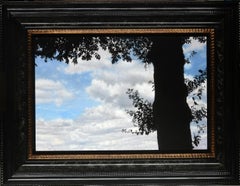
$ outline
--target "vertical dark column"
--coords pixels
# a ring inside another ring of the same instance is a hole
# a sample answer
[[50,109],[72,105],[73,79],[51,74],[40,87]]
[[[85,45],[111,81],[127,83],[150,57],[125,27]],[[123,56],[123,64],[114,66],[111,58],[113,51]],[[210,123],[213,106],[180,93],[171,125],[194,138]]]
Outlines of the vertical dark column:
[[2,87],[0,92],[0,185],[3,185],[3,131],[4,117],[3,119],[4,113],[4,95],[3,91],[5,90],[4,82],[4,78],[3,61],[3,52],[2,54],[3,48],[3,21],[2,4],[2,0],[0,0],[0,86]]
[[187,90],[186,86],[184,82],[184,72],[183,68],[184,64],[184,57],[182,47],[182,41],[181,37],[169,37],[165,37],[153,38],[153,44],[152,49],[148,56],[153,63],[154,67],[155,99],[153,105],[153,113],[154,123],[157,129],[158,137],[159,150],[161,151],[172,152],[176,151],[177,152],[181,151],[188,152],[192,150],[192,144],[190,128],[190,123],[192,119],[191,111],[186,101],[187,94]]

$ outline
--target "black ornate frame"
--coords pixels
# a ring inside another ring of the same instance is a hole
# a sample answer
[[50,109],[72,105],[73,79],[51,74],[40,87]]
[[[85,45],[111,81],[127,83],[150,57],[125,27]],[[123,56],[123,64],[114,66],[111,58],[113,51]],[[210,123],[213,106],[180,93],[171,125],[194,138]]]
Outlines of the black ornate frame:
[[[223,2],[193,1],[182,2],[153,0],[147,1],[139,0],[118,2],[113,0],[85,1],[36,1],[1,1],[1,56],[0,64],[1,100],[1,184],[13,185],[46,185],[115,184],[198,184],[240,184],[239,173],[239,142],[238,135],[240,135],[239,126],[239,96],[240,91],[239,70],[239,15],[240,3],[236,1]],[[80,159],[68,158],[32,159],[28,157],[28,122],[29,100],[28,85],[29,78],[28,51],[28,30],[51,29],[94,29],[92,28],[111,29],[187,29],[191,28],[198,29],[214,29],[215,35],[214,52],[215,68],[214,99],[215,111],[214,145],[215,149],[214,156],[210,157],[186,158],[179,156],[171,158],[167,157],[157,158],[110,158]]]

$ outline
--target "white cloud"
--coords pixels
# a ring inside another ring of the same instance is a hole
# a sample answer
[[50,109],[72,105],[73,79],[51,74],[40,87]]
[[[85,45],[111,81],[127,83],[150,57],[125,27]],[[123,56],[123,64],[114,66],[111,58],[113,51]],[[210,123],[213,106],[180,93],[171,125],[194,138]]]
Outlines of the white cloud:
[[[192,139],[194,135],[198,135],[200,136],[200,140],[198,146],[195,146],[194,149],[197,150],[206,150],[208,145],[207,134],[207,124],[206,126],[207,120],[205,119],[201,122],[200,122],[198,126],[194,123],[191,123],[191,127]],[[203,127],[203,130],[199,130],[199,127],[197,126]]]
[[36,79],[35,83],[36,97],[36,104],[49,103],[53,103],[59,106],[65,101],[70,99],[73,98],[73,94],[68,90],[66,88],[60,81],[56,81],[48,79],[40,78],[41,79]]
[[[64,73],[69,74],[80,74],[82,73],[95,71],[97,69],[101,69],[108,68],[112,66],[112,64],[110,60],[111,57],[108,51],[104,51],[104,50],[100,48],[98,53],[100,54],[101,58],[102,59],[98,60],[94,58],[92,60],[88,61],[83,60],[79,59],[77,64],[72,63],[72,59],[69,59],[70,62],[66,68],[64,68]],[[58,70],[63,70],[61,69],[60,69]]]
[[184,65],[184,70],[188,70],[192,68],[192,63],[189,63]]
[[147,69],[144,68],[144,64],[140,62],[134,61],[130,63],[120,61],[119,63],[111,65],[107,68],[97,69],[91,73],[93,78],[90,86],[86,88],[87,93],[93,98],[104,103],[112,103],[123,107],[123,109],[131,105],[131,101],[130,101],[126,92],[129,88],[133,88],[134,90],[138,90],[141,96],[146,99],[152,101],[154,96],[154,92],[152,90],[152,84],[148,83],[150,80],[153,81],[153,68],[151,64]]
[[200,43],[198,40],[194,39],[192,38],[194,37],[190,37],[190,39],[191,43],[189,44],[184,44],[183,47],[183,52],[186,53],[192,52],[193,50],[197,52],[197,51],[201,51],[205,49],[204,48],[206,45],[206,43]]
[[51,120],[37,119],[37,150],[122,150],[157,150],[157,140],[156,133],[148,135],[138,135],[122,132],[122,129],[134,127],[130,117],[125,111],[133,106],[126,93],[129,87],[139,91],[141,96],[150,100],[153,100],[152,84],[147,83],[153,79],[153,69],[150,65],[146,70],[143,63],[136,61],[129,63],[121,61],[115,64],[112,64],[107,54],[104,54],[104,57],[100,61],[94,60],[85,62],[80,60],[77,66],[71,63],[64,69],[60,69],[66,74],[81,74],[86,72],[91,73],[92,80],[89,86],[85,88],[86,93],[93,99],[99,102],[100,104],[94,107],[85,108],[84,112],[76,119],[70,120],[59,119]]
[[206,46],[206,43],[200,43],[198,40],[194,39],[192,38],[194,37],[190,37],[191,43],[192,44],[184,44],[183,46],[183,50],[186,57],[186,55],[189,56],[192,51],[194,51],[198,52],[203,51],[205,46]]
[[184,74],[184,78],[187,79],[192,80],[193,82],[194,78],[193,75],[188,74]]
[[[199,145],[193,149],[195,149],[202,150],[207,149],[207,141],[208,143],[207,136],[207,119],[205,118],[197,124],[194,122],[191,123],[191,129],[192,137],[195,135],[200,135],[201,137]],[[195,105],[196,110],[197,109],[201,109],[199,108],[203,107],[207,108],[207,82],[205,81],[201,86],[203,89],[202,95],[201,99],[198,99],[197,102],[198,105]],[[198,90],[201,87],[199,87],[192,92],[190,94],[187,98],[187,102],[189,106],[190,106],[194,105],[194,101],[193,101],[192,97],[197,94]],[[205,126],[204,128],[204,132],[200,130],[198,126],[202,127]],[[189,75],[187,77],[192,80],[193,80],[193,77]],[[195,97],[197,100],[196,96]]]
[[37,140],[37,150],[157,150],[157,146],[156,133],[147,136],[143,135],[136,135],[122,132],[122,129],[126,127],[132,126],[131,120],[127,114],[121,109],[115,107],[111,105],[106,105],[106,107],[100,106],[87,110],[84,115],[79,118],[75,120],[71,120],[57,119],[48,121],[43,119],[37,120],[37,130],[36,134]]
[[198,108],[203,106],[207,108],[207,82],[205,81],[206,82],[202,83],[201,87],[199,87],[195,89],[191,92],[187,98],[187,103],[190,105],[194,105],[194,102],[192,98],[195,95],[196,98],[196,93],[197,95],[199,89],[202,88],[203,88],[202,95],[200,101],[198,98],[198,105],[195,107]]

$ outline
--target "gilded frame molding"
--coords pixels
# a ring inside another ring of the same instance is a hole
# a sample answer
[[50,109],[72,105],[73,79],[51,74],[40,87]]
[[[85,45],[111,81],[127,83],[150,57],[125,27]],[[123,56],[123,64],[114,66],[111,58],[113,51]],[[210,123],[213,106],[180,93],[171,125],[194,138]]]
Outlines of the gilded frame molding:
[[[240,158],[239,138],[240,130],[239,125],[240,121],[239,110],[240,78],[239,80],[240,66],[239,59],[240,35],[239,31],[240,3],[234,0],[225,1],[221,0],[185,0],[180,2],[176,0],[136,0],[132,1],[100,0],[79,0],[59,1],[47,0],[27,1],[23,0],[15,1],[3,0],[0,4],[0,37],[2,49],[0,54],[0,83],[2,87],[0,94],[0,108],[1,112],[0,125],[0,185],[60,185],[64,186],[69,185],[240,185],[240,172],[239,168]],[[139,32],[160,32],[172,34],[188,32],[189,34],[199,32],[208,35],[211,40],[208,44],[208,75],[214,77],[208,80],[212,84],[212,88],[208,90],[209,97],[215,99],[208,99],[208,111],[213,112],[209,121],[213,132],[208,134],[215,141],[208,148],[213,150],[206,152],[184,154],[153,154],[144,153],[126,154],[122,153],[114,154],[91,154],[74,152],[52,153],[37,151],[35,152],[30,143],[33,137],[31,133],[31,124],[34,120],[32,107],[34,99],[30,95],[34,96],[34,90],[32,84],[35,78],[31,79],[33,71],[33,59],[31,45],[31,37],[35,34],[56,34],[61,31],[67,34],[82,32],[96,32],[100,34],[104,32],[114,33]]]
[[[27,37],[28,75],[28,119],[28,151],[27,155],[29,160],[49,160],[56,159],[60,160],[83,159],[139,159],[159,159],[168,158],[172,159],[177,158],[182,158],[186,159],[193,158],[215,158],[215,87],[214,89],[215,81],[215,30],[212,28],[167,28],[145,29],[133,29],[128,29],[31,29],[27,30]],[[50,35],[59,34],[120,34],[186,34],[200,34],[207,35],[209,43],[207,51],[211,51],[207,55],[207,65],[211,71],[208,70],[208,81],[210,85],[207,93],[210,98],[210,101],[208,101],[208,111],[210,115],[208,119],[208,123],[210,131],[208,139],[210,139],[209,152],[180,153],[143,153],[123,153],[103,153],[99,154],[95,153],[73,153],[69,152],[51,153],[46,152],[42,153],[34,153],[33,146],[33,142],[34,138],[33,134],[34,122],[35,124],[33,113],[34,115],[34,90],[33,83],[34,79],[33,68],[32,39],[32,35],[43,35],[46,34],[52,34]]]

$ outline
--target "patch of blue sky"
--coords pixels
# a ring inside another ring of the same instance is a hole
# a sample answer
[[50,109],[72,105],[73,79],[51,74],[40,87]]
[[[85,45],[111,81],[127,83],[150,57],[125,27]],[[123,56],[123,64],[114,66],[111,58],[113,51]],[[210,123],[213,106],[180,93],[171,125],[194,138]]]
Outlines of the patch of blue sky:
[[[199,74],[198,70],[205,70],[207,64],[207,60],[206,45],[205,45],[202,50],[198,51],[196,50],[197,53],[192,57],[190,59],[190,64],[186,64],[184,67],[184,73],[188,75],[195,75]],[[187,58],[190,56],[188,54],[184,54],[186,59]]]
[[36,118],[52,119],[61,118],[68,119],[68,118],[72,119],[78,117],[84,110],[84,109],[98,105],[99,103],[98,101],[91,99],[85,91],[85,88],[90,85],[92,78],[90,72],[86,72],[81,74],[67,74],[62,71],[67,67],[68,64],[54,60],[49,60],[46,62],[41,58],[37,57],[34,62],[38,65],[35,68],[35,79],[46,79],[51,80],[58,81],[62,83],[66,89],[74,95],[72,99],[66,100],[59,106],[53,101],[45,103],[38,103],[38,100],[36,100]]
[[58,74],[56,70],[58,68],[61,66],[66,65],[68,65],[63,62],[60,62],[56,60],[52,60],[48,59],[46,63],[43,58],[37,57],[35,58],[35,62],[37,66],[35,68],[35,77],[36,79],[41,78],[52,79],[56,79],[58,78]]
[[[36,118],[38,119],[43,118],[47,120],[50,120],[58,118],[66,118],[64,119],[75,117],[75,112],[70,112],[65,106],[64,104],[64,107],[58,107],[51,103],[48,103],[44,104],[40,104],[36,105]],[[77,109],[80,110],[80,108]]]
[[37,104],[36,107],[36,118],[43,118],[47,120],[50,120],[58,118],[67,119],[73,119],[78,118],[79,114],[83,113],[86,108],[94,107],[95,106],[99,104],[96,101],[86,98],[81,99],[77,98],[69,101],[67,101],[60,106],[58,106],[55,104],[51,102],[52,103],[45,103]]
[[81,89],[82,87],[80,86],[86,86],[90,84],[92,79],[91,74],[90,72],[86,72],[81,74],[72,74],[70,75],[63,72],[65,70],[64,69],[69,65],[64,62],[60,62],[56,60],[50,60],[49,58],[47,62],[45,62],[43,58],[37,57],[35,60],[37,66],[35,69],[35,79],[42,78],[54,80],[61,80],[64,82],[70,82],[72,83],[67,83],[66,86],[71,86],[68,88],[76,88]]

